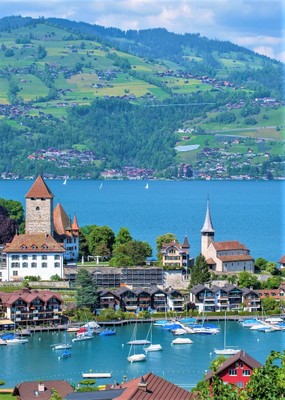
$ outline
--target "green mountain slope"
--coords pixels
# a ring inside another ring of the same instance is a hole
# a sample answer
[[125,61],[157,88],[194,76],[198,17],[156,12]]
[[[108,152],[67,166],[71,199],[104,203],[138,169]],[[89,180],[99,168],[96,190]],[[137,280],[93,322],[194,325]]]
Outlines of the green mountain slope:
[[[202,179],[207,173],[207,167],[200,168],[202,150],[206,147],[212,148],[223,147],[215,131],[230,132],[232,141],[236,141],[236,129],[244,139],[236,151],[244,155],[249,145],[247,140],[256,140],[258,127],[272,127],[263,131],[267,139],[273,138],[275,142],[264,147],[273,159],[266,168],[261,166],[269,162],[268,157],[262,153],[253,169],[247,168],[249,176],[254,170],[255,177],[263,177],[270,172],[273,164],[273,178],[283,174],[274,167],[277,155],[282,162],[283,117],[282,106],[282,64],[231,43],[207,39],[197,34],[176,35],[163,29],[124,32],[117,29],[53,18],[39,19],[16,17],[0,18],[0,171],[4,176],[15,175],[26,176],[35,174],[43,166],[44,170],[54,175],[68,175],[80,177],[97,177],[103,170],[112,168],[120,169],[129,166],[151,170],[139,173],[170,177],[196,176]],[[199,145],[195,151],[177,152],[173,149],[177,145]],[[229,178],[233,172],[233,165],[225,165],[223,173],[212,177]],[[186,174],[176,167],[181,163],[188,164]]]

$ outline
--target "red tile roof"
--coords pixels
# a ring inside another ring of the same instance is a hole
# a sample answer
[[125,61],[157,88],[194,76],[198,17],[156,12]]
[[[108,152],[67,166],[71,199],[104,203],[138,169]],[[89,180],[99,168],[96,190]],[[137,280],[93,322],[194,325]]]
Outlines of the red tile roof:
[[41,176],[38,176],[34,183],[28,192],[25,197],[28,198],[46,198],[51,199],[54,197],[52,193]]
[[49,253],[54,252],[58,253],[60,252],[62,253],[66,251],[62,246],[55,241],[51,235],[43,233],[32,233],[30,234],[25,234],[15,235],[11,243],[8,243],[3,250],[3,253]]
[[70,227],[71,223],[69,218],[60,203],[58,203],[54,210],[53,215],[54,229],[55,227],[56,232],[60,235],[66,234],[66,228],[69,227]]
[[239,255],[234,255],[220,256],[216,257],[218,258],[223,262],[240,261],[253,261],[254,259],[250,255],[246,254],[237,254]]
[[[28,382],[24,382],[19,384],[14,388],[13,395],[18,396],[22,400],[35,400],[33,399],[42,400],[49,400],[52,395],[52,389],[54,389],[64,398],[69,393],[73,392],[72,386],[68,383],[62,380],[51,380],[42,382],[38,381]],[[39,391],[39,383],[42,383],[44,391]]]
[[186,390],[150,372],[142,376],[143,377],[136,378],[121,385],[121,387],[125,389],[123,393],[120,396],[116,397],[116,400],[189,400],[194,398],[194,395]]
[[53,292],[49,290],[37,290],[27,289],[24,289],[10,293],[6,293],[0,292],[0,300],[1,298],[3,304],[12,304],[19,299],[23,300],[27,303],[31,303],[34,299],[38,298],[44,302],[46,302],[52,298],[56,298],[60,301],[62,301],[60,294]]
[[[243,350],[242,350],[237,353],[231,357],[229,358],[220,365],[217,371],[218,375],[228,368],[233,364],[239,361],[241,361],[245,364],[252,369],[261,368],[262,364],[260,363],[248,354]],[[208,380],[212,378],[214,373],[212,372],[214,371],[211,371],[206,375],[205,380]]]
[[189,250],[190,246],[189,247],[185,247],[176,241],[175,240],[169,243],[163,243],[161,248],[161,252],[164,253],[165,253],[170,249],[173,247],[180,253],[185,253],[189,254]]
[[281,259],[279,261],[280,264],[285,264],[285,255],[283,255]]
[[248,250],[245,246],[237,241],[226,241],[224,242],[213,242],[212,241],[213,245],[217,251],[236,250]]

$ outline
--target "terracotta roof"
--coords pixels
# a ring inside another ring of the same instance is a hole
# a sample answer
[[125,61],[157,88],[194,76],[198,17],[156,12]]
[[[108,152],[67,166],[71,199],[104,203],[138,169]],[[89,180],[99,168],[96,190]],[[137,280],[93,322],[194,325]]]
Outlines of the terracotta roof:
[[78,223],[77,218],[78,217],[74,216],[72,225],[72,229],[75,230],[79,230],[79,226]]
[[[262,364],[249,355],[243,350],[242,350],[237,353],[231,357],[229,358],[220,365],[217,371],[218,375],[226,369],[230,367],[230,366],[238,361],[242,361],[245,364],[252,369],[261,368]],[[214,373],[211,371],[206,375],[205,380],[208,380],[212,378]]]
[[10,293],[6,293],[0,292],[0,299],[2,300],[3,304],[13,304],[16,300],[20,299],[24,301],[26,303],[31,303],[34,299],[38,298],[44,302],[46,302],[52,298],[56,298],[60,301],[62,301],[60,294],[53,292],[49,290],[40,290],[22,289],[24,290],[17,291]]
[[279,261],[280,264],[285,264],[285,255],[283,255]]
[[[49,400],[52,394],[52,389],[54,389],[64,398],[69,393],[73,392],[72,386],[68,383],[62,380],[49,380],[51,381],[38,382],[40,381],[26,382],[21,383],[14,388],[13,395],[15,396],[19,396],[21,400],[35,400],[33,399],[42,400]],[[42,383],[44,391],[39,391],[39,383]]]
[[214,258],[210,258],[206,260],[206,263],[209,265],[214,265],[217,263],[212,259]]
[[249,250],[242,244],[241,244],[237,241],[226,241],[222,242],[212,242],[213,245],[215,249],[219,251],[226,250]]
[[62,246],[55,241],[51,235],[43,233],[32,233],[30,234],[25,234],[15,235],[11,243],[8,243],[3,250],[3,253],[49,253],[54,252],[58,253],[60,252],[62,253],[66,251]]
[[168,252],[166,251],[173,247],[177,249],[180,253],[185,253],[189,254],[189,251],[190,245],[189,248],[185,247],[184,248],[181,244],[174,240],[175,241],[173,241],[169,243],[163,243],[161,248],[161,252],[164,253]]
[[41,176],[38,176],[34,183],[28,192],[25,197],[28,198],[47,198],[51,199],[54,197],[52,193]]
[[216,257],[218,258],[223,262],[240,261],[253,261],[254,259],[253,257],[248,254],[237,254],[239,255],[234,255],[220,256]]
[[123,393],[115,399],[118,400],[183,400],[189,400],[194,398],[194,395],[188,391],[150,372],[142,376],[143,377],[136,378],[121,385],[122,388],[125,389]]
[[70,227],[70,220],[60,203],[58,203],[54,209],[53,216],[54,228],[57,233],[57,234],[62,235],[66,234],[66,228],[69,227]]

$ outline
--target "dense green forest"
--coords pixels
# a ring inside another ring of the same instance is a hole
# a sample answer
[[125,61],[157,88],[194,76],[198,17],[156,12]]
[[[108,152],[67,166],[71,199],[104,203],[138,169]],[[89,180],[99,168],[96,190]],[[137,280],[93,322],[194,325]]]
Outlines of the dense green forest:
[[[197,33],[175,34],[161,28],[138,31],[128,31],[54,18],[37,18],[15,16],[0,18],[0,173],[2,177],[32,177],[41,170],[53,176],[96,178],[104,171],[111,169],[122,171],[126,166],[148,171],[139,172],[141,177],[192,178],[227,178],[243,176],[266,179],[281,178],[284,174],[284,136],[282,88],[284,83],[283,64],[226,41],[211,40]],[[214,166],[224,153],[228,156],[218,171]],[[249,164],[245,156],[249,150],[255,155]],[[190,150],[179,152],[175,146],[190,146]]]

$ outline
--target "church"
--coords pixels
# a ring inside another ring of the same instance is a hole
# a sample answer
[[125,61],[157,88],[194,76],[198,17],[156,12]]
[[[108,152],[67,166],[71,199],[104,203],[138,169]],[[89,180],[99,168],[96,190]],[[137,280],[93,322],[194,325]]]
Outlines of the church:
[[11,243],[7,243],[3,250],[5,262],[2,266],[2,275],[0,278],[3,281],[13,281],[23,280],[25,276],[36,276],[43,280],[50,280],[51,276],[56,275],[63,279],[64,275],[64,263],[71,261],[77,261],[79,254],[79,228],[76,216],[75,215],[72,222],[59,202],[54,209],[53,202],[54,196],[42,177],[38,176],[34,183],[26,195],[26,205],[25,234],[16,234]]
[[209,201],[208,199],[207,206],[206,215],[203,227],[201,231],[201,253],[205,258],[210,271],[211,269],[216,273],[238,273],[244,271],[254,273],[254,260],[246,246],[236,241],[238,240],[217,242],[215,240],[215,230],[214,230],[211,218]]

